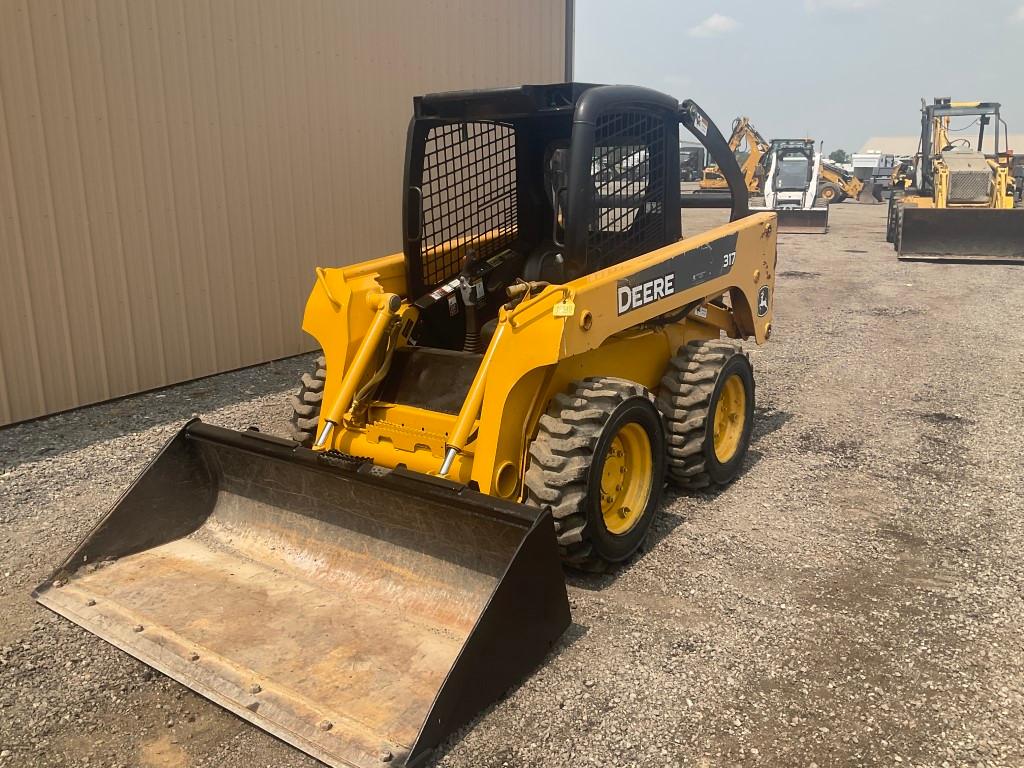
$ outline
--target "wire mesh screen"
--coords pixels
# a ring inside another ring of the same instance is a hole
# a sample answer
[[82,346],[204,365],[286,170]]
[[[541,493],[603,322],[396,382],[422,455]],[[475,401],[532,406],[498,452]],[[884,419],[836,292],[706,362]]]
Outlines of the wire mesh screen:
[[595,187],[595,203],[588,233],[588,257],[591,262],[604,266],[616,263],[661,245],[664,237],[665,174],[664,169],[666,145],[664,121],[655,115],[639,111],[604,113],[596,124],[594,152],[591,171]]
[[492,122],[467,122],[442,125],[432,128],[426,139],[422,180],[422,220],[421,257],[424,286],[433,287],[459,274],[461,259],[467,250],[474,249],[481,258],[500,252],[515,239],[517,231],[516,140],[513,126]]

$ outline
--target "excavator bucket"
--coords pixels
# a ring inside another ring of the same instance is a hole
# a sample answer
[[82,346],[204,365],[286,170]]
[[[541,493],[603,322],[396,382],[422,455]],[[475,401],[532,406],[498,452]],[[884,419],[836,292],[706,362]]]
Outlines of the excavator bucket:
[[173,438],[67,560],[33,593],[39,602],[219,704],[331,766],[411,766],[536,666],[570,623],[569,608],[550,512],[491,498],[451,482],[398,469],[389,471],[345,456],[316,454],[288,440],[213,427],[194,419]]
[[929,261],[1012,262],[1024,262],[1024,209],[1010,209],[918,208],[906,206],[902,210],[902,221],[898,228],[897,252],[900,259]]
[[819,208],[801,209],[775,209],[778,219],[777,228],[779,233],[817,234],[827,234],[829,206]]

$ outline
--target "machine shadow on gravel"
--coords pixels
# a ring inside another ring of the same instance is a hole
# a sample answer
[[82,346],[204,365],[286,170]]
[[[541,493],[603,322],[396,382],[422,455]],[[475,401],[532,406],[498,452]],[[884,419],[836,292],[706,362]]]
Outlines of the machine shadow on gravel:
[[689,503],[698,502],[704,494],[694,495],[677,491],[670,486],[666,490],[661,509],[646,539],[637,552],[625,561],[600,573],[588,573],[573,569],[563,567],[567,585],[589,592],[600,592],[612,585],[622,575],[639,563],[688,519],[686,514],[668,512],[678,499],[689,500]]
[[[668,514],[667,510],[680,500],[686,506],[706,503],[715,499],[729,488],[732,484],[724,486],[714,486],[690,492],[681,491],[668,486],[662,505],[662,510],[641,548],[628,560],[602,573],[586,573],[566,568],[565,572],[567,584],[591,592],[600,592],[614,583],[618,577],[639,562],[689,518],[685,513]],[[792,413],[768,407],[757,407],[751,439],[751,446],[747,452],[739,477],[748,472],[764,458],[764,453],[754,447],[759,441],[781,428],[794,417]]]
[[792,412],[780,410],[770,406],[755,407],[755,418],[753,424],[751,436],[751,445],[755,444],[765,437],[780,429],[795,416]]

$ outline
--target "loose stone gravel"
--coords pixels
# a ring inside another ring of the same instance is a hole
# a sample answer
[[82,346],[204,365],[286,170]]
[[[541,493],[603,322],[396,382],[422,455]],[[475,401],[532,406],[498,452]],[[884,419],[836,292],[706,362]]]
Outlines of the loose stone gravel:
[[[1019,266],[900,264],[884,240],[884,206],[835,205],[828,236],[781,235],[774,335],[768,346],[750,348],[758,384],[754,441],[744,473],[734,485],[714,493],[670,494],[643,554],[604,577],[567,574],[574,624],[536,673],[443,746],[433,764],[447,768],[490,766],[1024,766],[1024,667],[1021,553],[1024,540],[1024,322],[1024,284]],[[215,424],[285,433],[289,395],[309,356],[252,368],[0,430],[0,766],[301,767],[317,763],[32,602],[29,593],[83,536],[160,445],[194,413]],[[683,217],[689,232],[721,215],[705,211]]]

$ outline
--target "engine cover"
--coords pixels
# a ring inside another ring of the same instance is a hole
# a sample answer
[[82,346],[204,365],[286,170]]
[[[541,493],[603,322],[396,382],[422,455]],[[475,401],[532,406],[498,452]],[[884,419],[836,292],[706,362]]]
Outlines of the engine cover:
[[942,159],[949,171],[949,183],[948,202],[953,204],[984,203],[990,199],[993,180],[993,172],[982,152],[958,152],[950,151],[942,153]]

